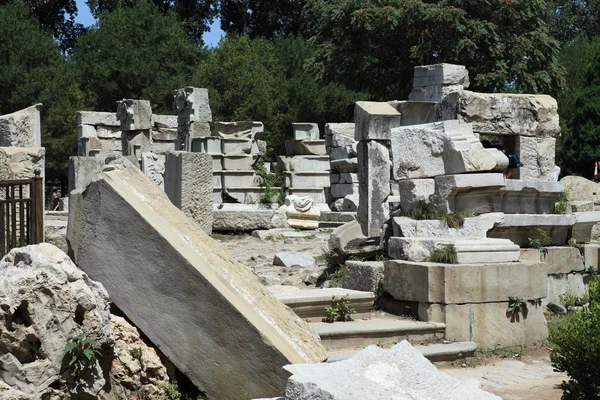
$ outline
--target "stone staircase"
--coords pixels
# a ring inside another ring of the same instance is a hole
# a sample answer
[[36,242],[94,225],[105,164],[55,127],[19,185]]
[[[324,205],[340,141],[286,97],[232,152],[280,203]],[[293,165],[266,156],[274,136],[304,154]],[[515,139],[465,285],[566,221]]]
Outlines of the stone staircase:
[[[370,345],[377,345],[381,347],[390,347],[405,339],[417,347],[431,361],[449,361],[472,356],[478,346],[473,342],[443,343],[446,327],[444,323],[424,322],[406,319],[381,311],[371,311],[375,297],[373,293],[339,288],[317,289],[301,289],[289,286],[272,286],[268,288],[273,294],[302,318],[307,319],[311,327],[320,337],[322,343],[328,351],[330,356],[328,362],[339,361],[350,357],[357,352]],[[354,321],[346,322],[326,323],[321,320],[326,317],[325,308],[330,304],[332,296],[340,297],[348,294],[351,305],[357,312],[353,316]]]

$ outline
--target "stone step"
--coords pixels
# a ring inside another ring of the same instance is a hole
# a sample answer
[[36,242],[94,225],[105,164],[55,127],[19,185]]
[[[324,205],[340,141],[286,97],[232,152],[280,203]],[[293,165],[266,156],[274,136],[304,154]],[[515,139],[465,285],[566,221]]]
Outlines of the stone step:
[[322,343],[328,351],[337,351],[347,349],[359,349],[373,344],[383,347],[389,347],[403,340],[407,340],[412,343],[418,343],[423,341],[438,340],[443,339],[445,332],[445,323],[424,322],[394,318],[374,318],[370,319],[345,322],[328,323],[320,322],[310,323],[311,328],[320,336]]
[[[447,361],[453,361],[469,357],[473,357],[478,345],[474,342],[468,341],[469,342],[438,343],[427,345],[419,345],[413,346],[418,350],[427,358],[432,362]],[[344,360],[353,356],[363,349],[356,349],[354,350],[346,350],[329,352],[329,356],[326,362],[330,363]]]
[[354,308],[357,314],[366,313],[371,311],[375,299],[374,293],[338,288],[316,289],[301,289],[291,286],[284,286],[276,285],[267,287],[279,300],[288,306],[301,318],[324,318],[326,315],[325,311],[326,307],[330,305],[333,296],[340,297],[349,294],[350,306]]

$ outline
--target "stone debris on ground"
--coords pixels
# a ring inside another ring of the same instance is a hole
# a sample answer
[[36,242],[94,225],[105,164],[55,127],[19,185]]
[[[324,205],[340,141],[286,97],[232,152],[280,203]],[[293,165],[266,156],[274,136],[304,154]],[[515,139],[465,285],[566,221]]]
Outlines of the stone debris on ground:
[[313,256],[309,253],[297,252],[281,252],[276,254],[273,260],[273,265],[289,267],[310,267],[315,265],[315,260]]

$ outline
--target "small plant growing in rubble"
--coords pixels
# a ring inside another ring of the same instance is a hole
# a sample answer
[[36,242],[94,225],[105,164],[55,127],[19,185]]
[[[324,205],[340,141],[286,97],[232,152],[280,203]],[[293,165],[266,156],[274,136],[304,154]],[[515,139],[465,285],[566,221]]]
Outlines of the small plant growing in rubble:
[[68,341],[63,350],[65,357],[69,358],[68,366],[73,376],[77,377],[83,372],[92,367],[100,356],[101,358],[100,346],[96,341],[88,337],[83,333]]
[[324,322],[332,323],[337,321],[341,322],[352,321],[351,315],[355,313],[355,309],[350,306],[350,301],[348,293],[347,295],[341,296],[340,297],[332,296],[332,300],[329,306],[325,310],[326,314],[326,318],[323,319]]
[[542,247],[549,245],[551,243],[551,239],[545,231],[540,228],[536,228],[535,231],[535,237],[529,237],[528,240],[529,246],[532,248],[539,249]]
[[443,245],[435,249],[431,254],[427,261],[439,263],[452,264],[458,264],[458,258],[456,248],[451,244],[447,245]]

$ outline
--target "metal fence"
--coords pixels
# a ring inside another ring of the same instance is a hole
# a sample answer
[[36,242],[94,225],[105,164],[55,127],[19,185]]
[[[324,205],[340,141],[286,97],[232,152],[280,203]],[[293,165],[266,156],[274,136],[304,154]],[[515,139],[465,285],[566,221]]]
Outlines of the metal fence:
[[44,242],[44,192],[43,181],[39,171],[35,171],[35,177],[30,179],[5,181],[0,181],[0,222],[2,226],[0,230],[0,257],[4,255],[14,248]]

